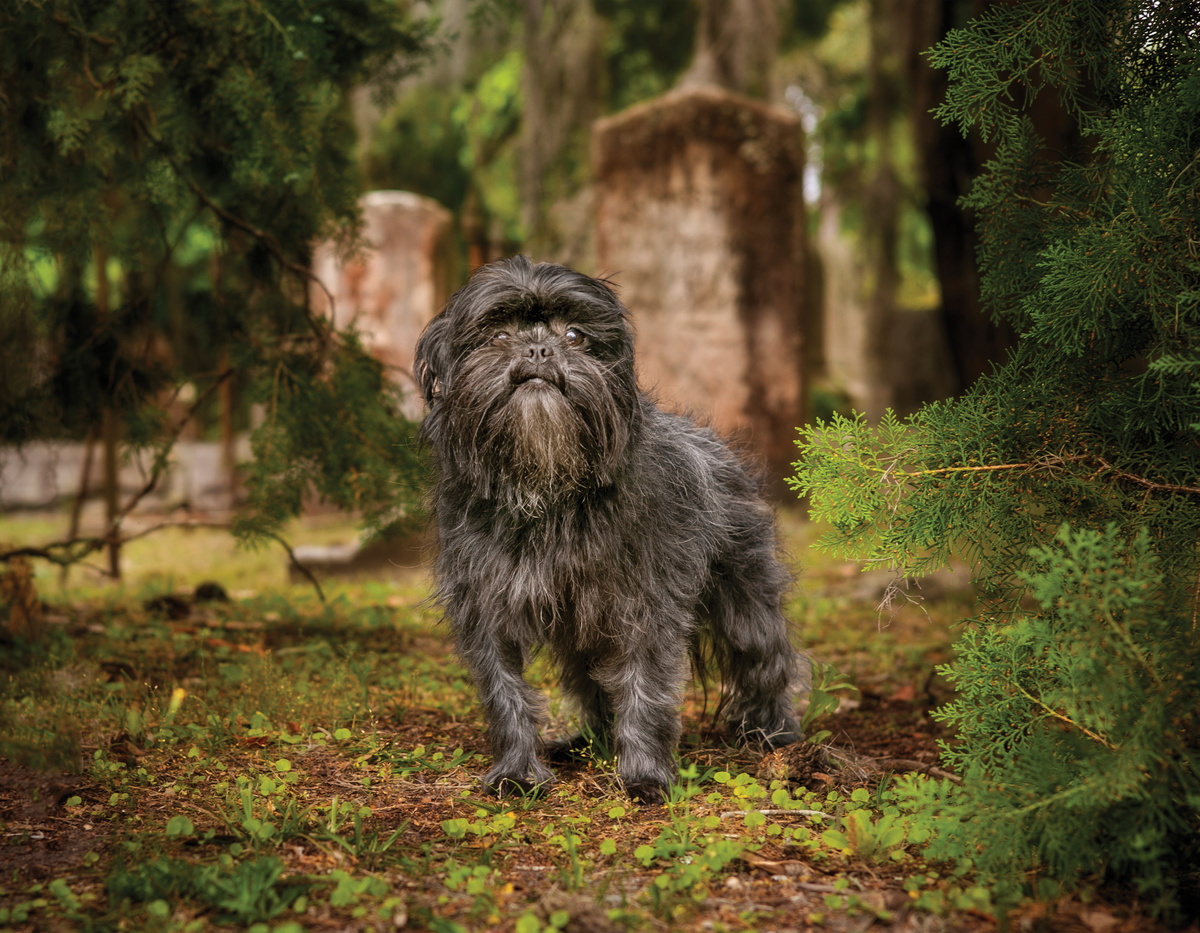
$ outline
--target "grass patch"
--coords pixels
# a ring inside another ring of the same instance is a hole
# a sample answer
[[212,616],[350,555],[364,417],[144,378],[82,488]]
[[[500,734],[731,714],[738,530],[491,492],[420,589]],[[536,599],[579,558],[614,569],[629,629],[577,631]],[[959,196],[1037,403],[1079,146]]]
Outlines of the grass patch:
[[[119,587],[100,588],[77,572],[64,588],[55,569],[36,578],[46,603],[41,637],[5,646],[0,665],[0,924],[20,929],[263,930],[415,929],[420,930],[740,930],[891,921],[910,912],[953,915],[960,929],[989,927],[987,896],[970,884],[969,866],[930,866],[920,856],[921,829],[890,795],[889,778],[792,767],[733,745],[711,721],[713,698],[696,689],[686,699],[680,782],[667,807],[640,807],[622,794],[613,763],[602,752],[558,770],[559,781],[544,797],[493,799],[480,792],[490,755],[471,688],[448,647],[422,577],[332,584],[322,605],[306,585],[288,583],[282,551],[245,555],[219,532],[196,530],[130,544],[127,577]],[[807,560],[791,608],[805,646],[818,660],[851,675],[861,691],[833,690],[812,727],[852,747],[885,741],[896,757],[934,756],[924,691],[933,660],[946,658],[954,622],[970,608],[965,595],[905,607],[884,627],[872,603],[855,596],[844,568],[804,549],[812,529],[789,520],[792,551]],[[213,578],[236,595],[227,602],[191,602],[190,587]],[[569,727],[544,663],[533,670],[550,694],[553,729]],[[326,541],[353,530],[328,525],[311,531]],[[22,540],[20,522],[4,521],[0,538]],[[179,605],[153,599],[181,593]]]

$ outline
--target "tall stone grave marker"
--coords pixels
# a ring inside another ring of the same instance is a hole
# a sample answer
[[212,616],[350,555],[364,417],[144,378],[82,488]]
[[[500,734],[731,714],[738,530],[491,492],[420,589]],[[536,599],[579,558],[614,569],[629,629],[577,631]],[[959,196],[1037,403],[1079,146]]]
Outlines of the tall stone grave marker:
[[802,350],[805,303],[802,133],[798,118],[789,112],[712,87],[689,87],[596,122],[593,133],[597,272],[610,276],[633,315],[642,385],[654,392],[663,406],[695,413],[763,459],[773,479],[790,474],[796,428],[805,413]]
[[[452,214],[432,199],[402,191],[376,191],[365,194],[361,199],[367,247],[360,253],[340,260],[332,243],[323,243],[314,251],[313,272],[334,297],[334,324],[341,328],[353,322],[362,336],[366,348],[385,365],[406,392],[405,414],[417,421],[422,415],[422,402],[412,377],[414,352],[418,336],[451,293],[453,284]],[[309,292],[315,311],[331,315],[326,293],[314,285]]]

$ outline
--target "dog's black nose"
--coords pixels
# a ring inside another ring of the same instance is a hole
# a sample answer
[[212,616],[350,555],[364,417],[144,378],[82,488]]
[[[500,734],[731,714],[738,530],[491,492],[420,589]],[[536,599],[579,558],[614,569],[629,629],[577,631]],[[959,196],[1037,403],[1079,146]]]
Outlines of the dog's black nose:
[[531,344],[527,349],[526,354],[529,359],[534,361],[551,359],[554,355],[554,348],[548,343],[539,340]]

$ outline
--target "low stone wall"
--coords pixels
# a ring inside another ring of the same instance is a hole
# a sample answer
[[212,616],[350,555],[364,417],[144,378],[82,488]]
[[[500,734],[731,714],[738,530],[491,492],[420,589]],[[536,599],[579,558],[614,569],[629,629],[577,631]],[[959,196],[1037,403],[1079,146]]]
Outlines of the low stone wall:
[[[0,447],[0,511],[53,509],[71,502],[79,491],[87,445],[79,442],[32,442],[20,448]],[[164,510],[183,507],[198,511],[227,511],[235,504],[228,476],[222,464],[222,447],[218,442],[181,441],[174,447],[168,468],[153,491],[143,499],[139,507],[145,510]],[[144,452],[123,458],[119,473],[120,496],[123,503],[142,488],[150,475],[152,456]],[[103,493],[102,449],[98,443],[94,449],[88,489],[88,497],[100,497]],[[235,458],[240,461],[250,459],[249,436],[240,436],[235,443]]]

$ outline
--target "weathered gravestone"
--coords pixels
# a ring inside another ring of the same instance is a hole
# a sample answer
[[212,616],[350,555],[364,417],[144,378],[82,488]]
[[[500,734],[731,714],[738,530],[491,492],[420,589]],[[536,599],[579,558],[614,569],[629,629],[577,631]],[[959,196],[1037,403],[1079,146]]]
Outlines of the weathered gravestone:
[[797,116],[713,87],[685,88],[595,123],[593,134],[593,165],[596,195],[596,269],[611,277],[634,317],[641,382],[667,407],[696,413],[763,459],[773,479],[790,474],[796,428],[805,415],[802,358],[803,316],[805,311],[802,132]]
[[[453,287],[454,264],[451,213],[432,199],[402,191],[376,191],[365,194],[361,199],[366,247],[357,254],[340,258],[333,244],[324,242],[315,250],[312,267],[314,274],[334,296],[333,320],[338,328],[354,323],[370,353],[389,367],[389,373],[406,392],[406,414],[415,420],[422,415],[422,403],[412,377],[414,348],[420,333],[448,297]],[[314,311],[330,316],[329,301],[324,291],[315,285],[309,290]]]
[[[371,354],[387,366],[389,375],[405,390],[405,414],[416,422],[423,416],[423,401],[412,376],[415,346],[420,334],[454,289],[453,214],[431,199],[401,191],[374,191],[361,197],[366,247],[354,255],[340,258],[333,244],[321,244],[315,251],[311,269],[335,299],[332,313],[325,292],[314,284],[309,293],[315,311],[332,317],[338,328],[353,323]],[[398,527],[382,540],[349,542],[341,545],[296,547],[296,559],[319,574],[378,573],[421,563],[422,540],[408,529]]]

